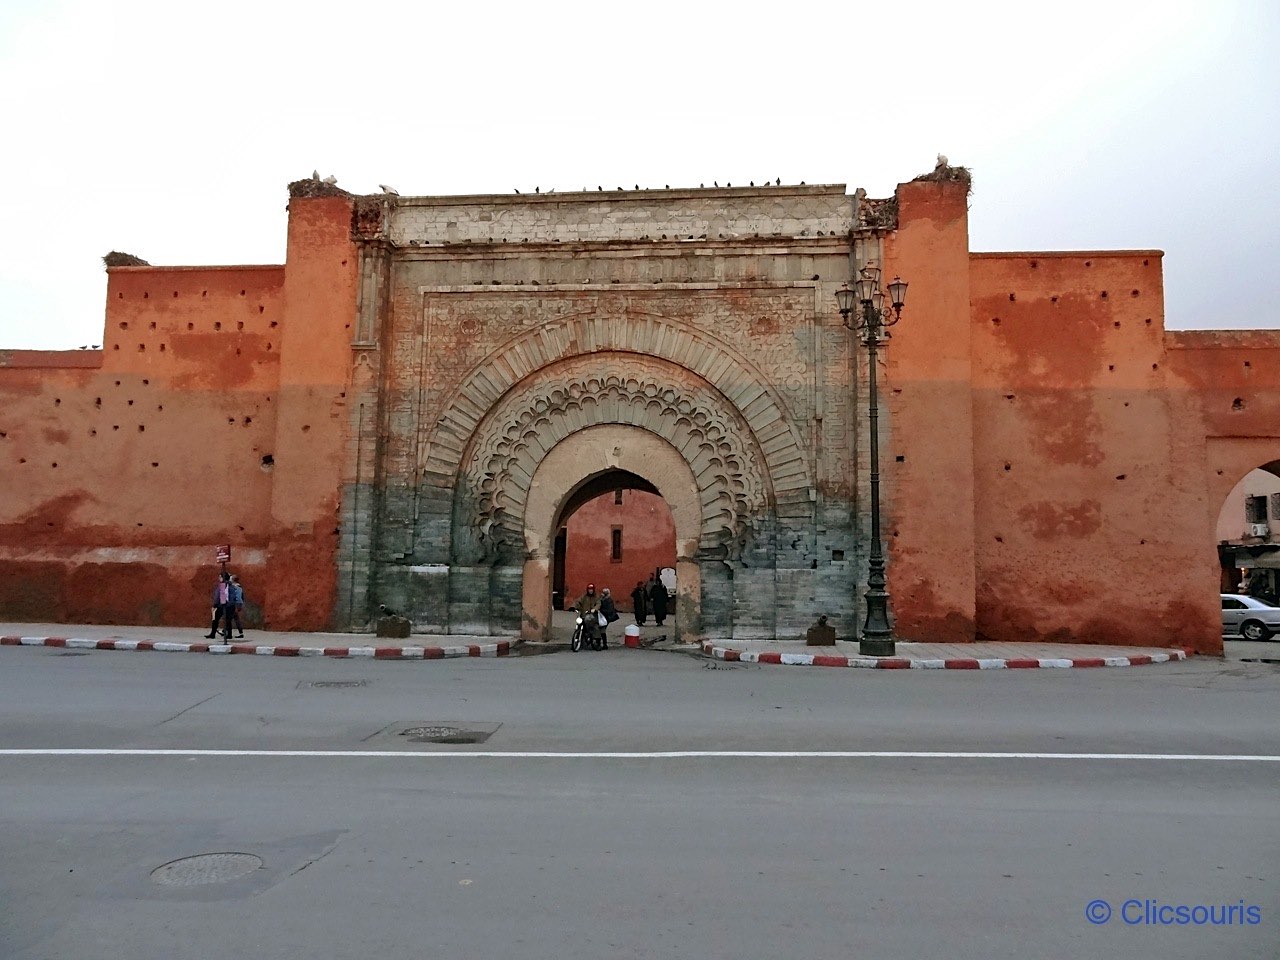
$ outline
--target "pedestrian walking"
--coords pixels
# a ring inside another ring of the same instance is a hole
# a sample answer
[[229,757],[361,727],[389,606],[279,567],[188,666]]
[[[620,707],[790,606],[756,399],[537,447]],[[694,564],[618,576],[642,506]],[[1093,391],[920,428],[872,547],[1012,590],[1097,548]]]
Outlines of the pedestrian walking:
[[649,591],[655,623],[659,626],[663,626],[668,611],[668,595],[666,586],[657,578],[651,576]]
[[636,584],[635,588],[631,593],[631,598],[633,602],[634,619],[636,624],[640,625],[644,625],[646,621],[648,613],[648,596],[646,591],[645,584],[641,581]]
[[224,569],[213,589],[212,596],[212,621],[209,634],[206,639],[216,639],[221,624],[225,619],[225,628],[222,636],[226,639],[231,639],[229,610],[230,604],[230,576]]
[[232,574],[229,581],[229,607],[227,619],[227,629],[229,633],[233,624],[237,632],[237,638],[244,638],[244,632],[241,617],[243,606],[244,592],[237,575]]
[[600,612],[604,617],[607,622],[601,629],[604,649],[608,647],[607,630],[607,624],[615,621],[619,619],[619,614],[609,588],[604,588],[602,591],[600,605]]

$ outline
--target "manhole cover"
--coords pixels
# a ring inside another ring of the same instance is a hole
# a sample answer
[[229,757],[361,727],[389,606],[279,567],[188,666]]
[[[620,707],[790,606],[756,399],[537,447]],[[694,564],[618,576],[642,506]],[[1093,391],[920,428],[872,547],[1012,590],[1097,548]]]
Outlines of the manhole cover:
[[366,686],[367,681],[362,679],[357,680],[311,681],[313,682],[299,681],[298,688],[356,688]]
[[182,887],[225,882],[237,879],[255,871],[264,865],[262,859],[252,854],[225,852],[198,855],[179,859],[160,866],[150,874],[151,880],[157,884]]
[[418,743],[459,744],[475,744],[485,742],[492,733],[451,726],[437,725],[410,726],[398,734]]

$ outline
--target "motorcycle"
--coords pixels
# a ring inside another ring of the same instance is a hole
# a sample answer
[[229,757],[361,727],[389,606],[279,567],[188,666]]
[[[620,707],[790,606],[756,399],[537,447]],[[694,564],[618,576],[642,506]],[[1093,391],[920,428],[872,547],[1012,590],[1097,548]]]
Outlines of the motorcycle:
[[589,642],[593,650],[600,651],[604,649],[604,635],[602,629],[597,628],[594,638],[589,640],[586,635],[586,624],[583,616],[580,612],[576,618],[576,623],[571,642],[571,648],[574,653],[580,651],[585,643]]

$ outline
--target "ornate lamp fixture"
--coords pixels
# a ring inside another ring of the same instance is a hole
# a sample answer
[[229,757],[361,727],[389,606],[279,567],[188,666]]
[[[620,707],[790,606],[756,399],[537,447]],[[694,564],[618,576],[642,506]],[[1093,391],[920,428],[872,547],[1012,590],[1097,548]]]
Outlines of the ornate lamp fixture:
[[866,601],[866,617],[860,642],[860,654],[868,656],[892,656],[896,651],[889,617],[890,598],[886,588],[885,562],[882,548],[879,485],[877,353],[880,341],[889,337],[888,329],[900,320],[908,284],[897,277],[888,285],[889,309],[884,309],[885,295],[880,285],[880,270],[874,266],[863,269],[852,290],[845,284],[835,295],[845,328],[856,332],[867,348],[869,373],[870,479],[872,522],[872,540],[868,566]]

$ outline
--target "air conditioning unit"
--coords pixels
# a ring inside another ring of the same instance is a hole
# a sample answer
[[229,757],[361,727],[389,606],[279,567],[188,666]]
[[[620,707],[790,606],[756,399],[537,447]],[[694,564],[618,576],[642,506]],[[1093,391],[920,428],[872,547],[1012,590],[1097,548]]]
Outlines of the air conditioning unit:
[[1260,523],[1251,523],[1249,526],[1251,537],[1266,538],[1270,534],[1269,525],[1265,522]]

